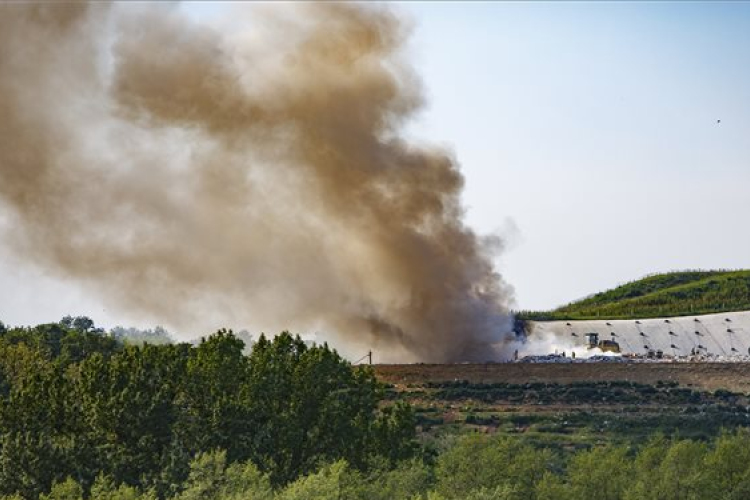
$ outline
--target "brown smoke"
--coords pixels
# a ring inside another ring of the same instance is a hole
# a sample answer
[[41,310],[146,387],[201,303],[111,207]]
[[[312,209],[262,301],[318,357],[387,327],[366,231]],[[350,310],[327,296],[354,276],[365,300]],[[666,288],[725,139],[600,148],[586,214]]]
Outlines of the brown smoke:
[[335,3],[270,6],[252,11],[247,29],[225,34],[191,22],[173,6],[48,4],[2,4],[0,12],[0,204],[13,213],[15,231],[3,238],[16,252],[63,277],[81,282],[116,306],[191,331],[233,323],[267,330],[330,331],[354,349],[373,347],[382,359],[441,361],[493,358],[509,327],[506,303],[510,294],[491,264],[496,242],[481,238],[464,225],[460,201],[463,179],[450,152],[409,143],[399,136],[401,126],[423,105],[419,81],[403,61],[403,47],[408,31],[386,7]]

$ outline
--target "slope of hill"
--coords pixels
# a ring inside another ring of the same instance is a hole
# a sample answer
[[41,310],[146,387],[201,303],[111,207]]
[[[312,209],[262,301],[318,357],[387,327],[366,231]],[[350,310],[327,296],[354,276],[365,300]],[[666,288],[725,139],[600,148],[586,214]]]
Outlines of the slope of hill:
[[652,275],[585,298],[548,312],[524,311],[519,313],[519,318],[532,320],[619,319],[652,318],[656,317],[694,315],[746,310],[750,310],[750,270],[737,270],[735,271],[689,271],[665,273]]

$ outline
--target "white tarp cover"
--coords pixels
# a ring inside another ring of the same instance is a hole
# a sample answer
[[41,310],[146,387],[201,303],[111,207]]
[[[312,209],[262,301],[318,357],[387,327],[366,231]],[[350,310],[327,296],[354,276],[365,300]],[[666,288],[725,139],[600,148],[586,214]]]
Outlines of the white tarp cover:
[[646,355],[650,351],[662,351],[664,355],[680,357],[695,354],[712,357],[746,357],[750,355],[750,311],[707,315],[633,320],[605,320],[531,322],[528,326],[528,339],[532,344],[535,339],[554,339],[554,345],[569,346],[577,351],[587,348],[586,333],[597,333],[599,340],[615,340],[619,344],[622,354]]

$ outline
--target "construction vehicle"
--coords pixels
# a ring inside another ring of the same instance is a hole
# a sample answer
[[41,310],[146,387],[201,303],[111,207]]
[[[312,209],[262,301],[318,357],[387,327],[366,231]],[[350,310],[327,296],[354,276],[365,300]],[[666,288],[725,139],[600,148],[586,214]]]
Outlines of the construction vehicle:
[[621,353],[619,343],[614,340],[599,340],[599,334],[594,332],[590,332],[585,334],[587,342],[587,348],[590,350],[594,349],[598,349],[604,352]]

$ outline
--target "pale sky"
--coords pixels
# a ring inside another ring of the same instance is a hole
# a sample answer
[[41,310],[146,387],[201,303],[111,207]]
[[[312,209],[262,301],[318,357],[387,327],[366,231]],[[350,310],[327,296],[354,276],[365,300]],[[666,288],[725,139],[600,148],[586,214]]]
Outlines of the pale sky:
[[428,89],[430,104],[418,128],[420,134],[453,146],[468,181],[465,196],[469,223],[482,233],[512,221],[519,232],[498,265],[516,289],[519,308],[547,309],[649,273],[687,268],[750,268],[750,232],[747,221],[750,210],[750,3],[733,2],[527,3],[415,3],[402,7],[415,16],[414,61]]
[[[547,309],[653,272],[690,268],[750,268],[750,231],[746,222],[750,211],[750,2],[576,3],[553,2],[489,3],[418,2],[392,5],[396,12],[411,19],[415,28],[408,51],[428,95],[427,107],[409,128],[409,135],[451,147],[461,164],[467,181],[464,196],[468,224],[480,233],[498,231],[507,238],[508,247],[496,262],[504,277],[515,287],[518,309]],[[106,325],[140,325],[138,320],[108,310],[81,284],[61,282],[4,253],[0,245],[0,320],[13,325],[57,320],[64,314],[85,314]],[[214,22],[225,10],[225,6],[194,2],[182,7],[200,22]]]

